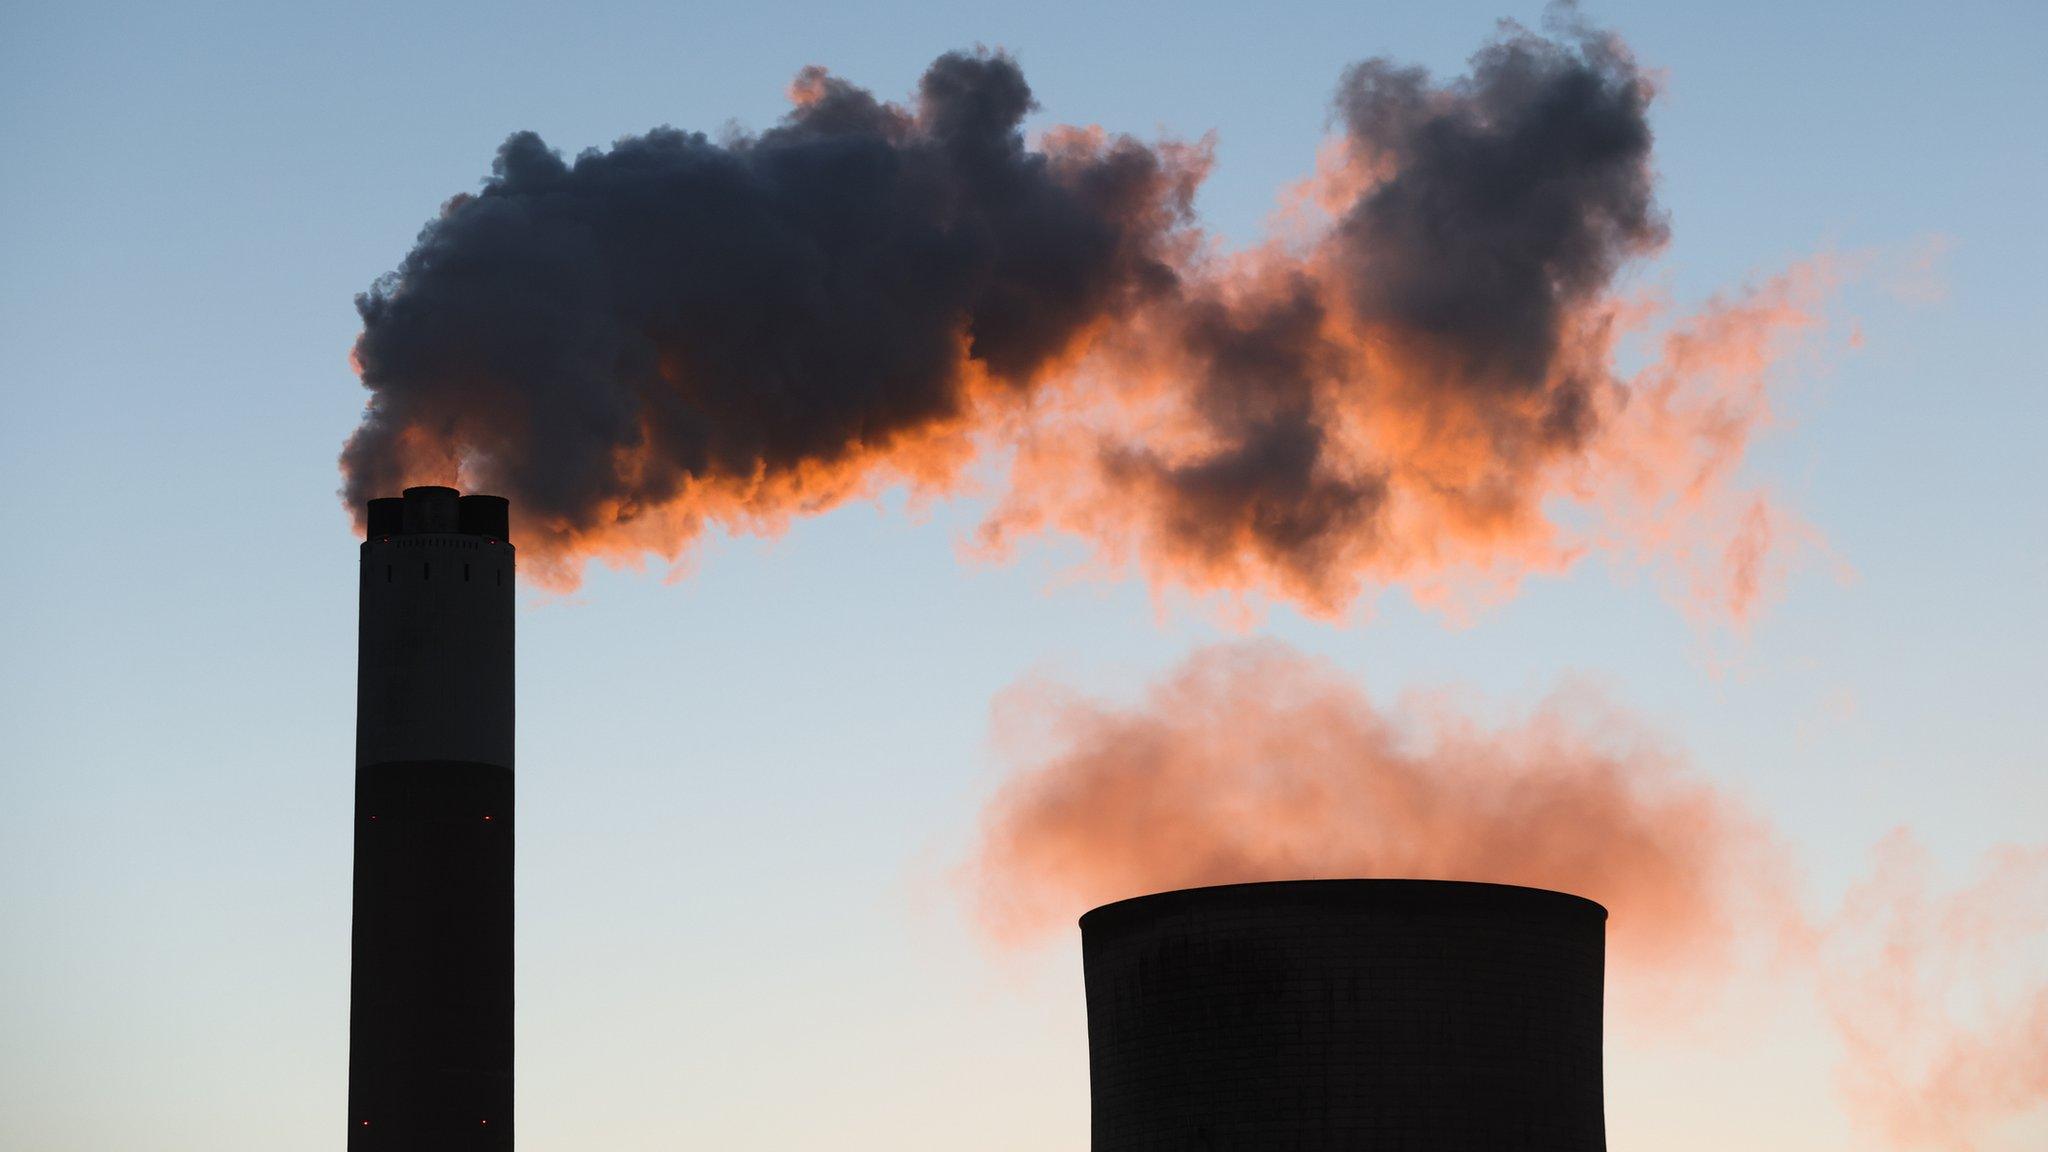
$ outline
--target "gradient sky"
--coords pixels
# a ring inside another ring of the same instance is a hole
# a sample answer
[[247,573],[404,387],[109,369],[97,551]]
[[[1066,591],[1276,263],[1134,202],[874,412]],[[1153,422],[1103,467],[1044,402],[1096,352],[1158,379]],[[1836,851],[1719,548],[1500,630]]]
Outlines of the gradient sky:
[[[1537,5],[1477,4],[360,5],[7,3],[0,11],[0,523],[16,559],[0,568],[0,1147],[29,1151],[337,1148],[345,1092],[355,561],[334,459],[364,400],[347,364],[355,293],[393,266],[443,198],[474,187],[506,133],[530,127],[569,152],[651,126],[771,125],[797,68],[815,62],[887,96],[904,96],[936,53],[981,42],[1015,52],[1044,107],[1033,121],[1218,138],[1218,165],[1198,203],[1209,228],[1251,242],[1282,187],[1309,172],[1341,67],[1380,54],[1454,74],[1501,15],[1536,22]],[[1084,1149],[1087,1069],[1077,938],[1029,955],[996,955],[968,929],[950,878],[1003,767],[987,745],[990,700],[1030,673],[1124,700],[1226,629],[1195,613],[1158,613],[1140,585],[1061,580],[1076,552],[1041,545],[1007,568],[963,562],[955,548],[986,506],[969,498],[910,513],[895,496],[800,523],[779,540],[712,539],[687,580],[599,569],[573,597],[528,593],[520,617],[519,1118],[527,1149]],[[1888,829],[1910,823],[1951,878],[1999,842],[2039,842],[2048,823],[2048,612],[2048,451],[2040,335],[2048,325],[2041,5],[1591,4],[1665,80],[1653,117],[1671,246],[1632,277],[1691,302],[1820,251],[1862,254],[1872,269],[1833,300],[1834,335],[1783,379],[1784,422],[1761,443],[1749,471],[1822,531],[1835,559],[1802,568],[1746,636],[1700,627],[1645,573],[1591,562],[1456,627],[1390,592],[1369,621],[1334,627],[1276,607],[1254,630],[1336,663],[1379,698],[1449,686],[1508,716],[1561,684],[1593,684],[1782,827],[1816,905],[1838,896]],[[1835,1043],[1798,982],[1757,982],[1683,1028],[1609,1037],[1609,1141],[1618,1150],[1871,1148],[1834,1095]],[[2040,1111],[1985,1134],[1983,1149],[2042,1148],[2048,1120]]]

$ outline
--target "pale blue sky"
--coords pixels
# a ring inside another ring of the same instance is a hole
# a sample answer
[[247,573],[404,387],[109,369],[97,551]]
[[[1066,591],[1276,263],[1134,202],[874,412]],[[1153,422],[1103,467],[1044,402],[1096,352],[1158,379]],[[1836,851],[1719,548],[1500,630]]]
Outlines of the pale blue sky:
[[[571,152],[656,125],[772,124],[791,75],[811,62],[898,97],[938,52],[979,42],[1014,51],[1044,105],[1034,124],[1091,121],[1142,135],[1217,132],[1219,166],[1199,201],[1210,228],[1249,241],[1283,185],[1308,172],[1342,65],[1380,53],[1453,73],[1503,14],[1535,22],[1535,4],[1476,4],[554,5],[19,4],[0,6],[0,525],[14,552],[0,578],[0,1147],[35,1152],[337,1148],[345,1086],[355,560],[333,460],[364,399],[346,365],[355,293],[393,265],[443,198],[474,186],[506,133],[528,127]],[[1140,586],[1058,584],[1064,552],[1038,547],[1008,569],[963,565],[953,549],[984,508],[970,499],[908,517],[894,498],[799,524],[780,541],[711,541],[689,582],[601,571],[571,600],[534,595],[520,617],[520,1118],[528,1149],[1083,1149],[1087,1082],[1077,948],[998,961],[964,929],[946,882],[1000,768],[985,745],[990,698],[1033,671],[1124,699],[1221,630],[1197,616],[1157,617]],[[1835,303],[1864,346],[1787,382],[1787,423],[1763,442],[1750,470],[1819,527],[1856,578],[1806,570],[1746,639],[1700,633],[1645,576],[1589,564],[1455,629],[1390,594],[1371,623],[1339,629],[1275,609],[1258,630],[1335,661],[1380,696],[1451,684],[1512,713],[1564,681],[1598,685],[1785,828],[1819,898],[1841,888],[1885,829],[1910,821],[1950,867],[2048,826],[2048,635],[2042,334],[2048,325],[2039,4],[1589,5],[1666,79],[1653,116],[1672,246],[1637,277],[1692,300],[1821,249],[1903,256],[1944,237],[1944,297],[1912,303],[1865,281]],[[1775,1021],[1717,1022],[1692,1043],[1616,1041],[1608,1081],[1614,1148],[1856,1147],[1829,1094],[1830,1042],[1795,999]]]

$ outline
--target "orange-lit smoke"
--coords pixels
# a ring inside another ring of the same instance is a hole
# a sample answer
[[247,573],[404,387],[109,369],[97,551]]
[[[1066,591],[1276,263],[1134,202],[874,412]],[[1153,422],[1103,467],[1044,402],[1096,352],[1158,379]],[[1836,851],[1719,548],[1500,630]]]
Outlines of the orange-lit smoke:
[[[453,198],[397,271],[364,294],[355,362],[372,400],[343,457],[351,505],[411,482],[451,482],[511,495],[530,574],[571,586],[587,562],[681,561],[705,530],[775,534],[793,520],[899,484],[926,499],[960,491],[975,461],[1009,460],[975,550],[999,558],[1040,534],[1080,538],[1098,571],[1137,573],[1155,589],[1249,611],[1273,601],[1336,617],[1387,586],[1460,614],[1595,554],[1670,571],[1687,605],[1738,622],[1755,613],[1810,530],[1739,476],[1781,355],[1816,324],[1833,272],[1807,264],[1685,317],[1623,291],[1620,274],[1663,249],[1669,229],[1654,194],[1649,78],[1619,41],[1561,9],[1547,35],[1508,25],[1451,81],[1376,59],[1347,70],[1333,97],[1340,132],[1320,152],[1317,177],[1289,193],[1268,242],[1222,252],[1195,222],[1192,198],[1214,162],[1210,142],[1146,144],[1090,127],[1021,133],[1033,96],[1016,61],[1000,53],[949,53],[931,65],[911,102],[890,104],[816,67],[797,76],[782,125],[722,142],[665,128],[568,161],[528,133],[508,139],[482,193]],[[1647,344],[1647,367],[1622,369],[1630,340]]]
[[[1779,362],[1822,324],[1822,306],[1846,274],[1839,259],[1822,255],[1800,263],[1731,297],[1718,297],[1696,312],[1664,326],[1652,337],[1656,355],[1622,390],[1584,469],[1571,483],[1570,497],[1591,512],[1587,537],[1598,550],[1641,564],[1665,563],[1679,580],[1679,596],[1696,614],[1747,623],[1775,590],[1789,561],[1819,544],[1819,535],[1760,488],[1745,486],[1739,472],[1753,439],[1774,419],[1771,387]],[[1648,329],[1661,308],[1644,304],[1616,324]]]
[[[1442,368],[1394,334],[1319,309],[1318,267],[1265,252],[1238,257],[1207,281],[1212,301],[1145,318],[1087,364],[1086,401],[1046,407],[1021,435],[1005,499],[980,529],[978,553],[1000,559],[1031,535],[1054,533],[1087,539],[1100,566],[1137,569],[1155,590],[1291,603],[1311,615],[1337,618],[1377,587],[1405,587],[1418,601],[1459,617],[1511,595],[1529,575],[1558,574],[1592,555],[1667,574],[1676,598],[1699,618],[1747,624],[1818,535],[1765,490],[1746,483],[1740,472],[1755,437],[1772,424],[1772,387],[1785,358],[1822,325],[1822,308],[1839,278],[1826,257],[1802,262],[1739,293],[1674,318],[1662,304],[1591,301],[1569,323],[1557,382],[1520,401],[1508,389],[1443,388]],[[1307,378],[1292,412],[1269,388],[1253,393],[1270,406],[1248,419],[1205,416],[1210,398],[1181,384],[1211,370],[1191,326],[1236,326],[1226,339],[1277,346],[1261,350]],[[1633,336],[1650,344],[1654,358],[1624,379],[1612,370],[1620,342]],[[1560,397],[1583,385],[1577,428],[1556,434]]]
[[1776,853],[1762,824],[1738,802],[1697,780],[1638,725],[1589,694],[1554,696],[1526,718],[1492,727],[1473,721],[1444,698],[1381,708],[1334,670],[1270,642],[1205,649],[1127,710],[1106,708],[1035,683],[1014,689],[998,707],[998,742],[1025,765],[991,800],[967,875],[979,924],[1002,945],[1027,944],[1066,930],[1088,907],[1152,891],[1244,881],[1351,876],[1423,877],[1512,883],[1574,891],[1607,905],[1618,971],[1663,982],[1676,973],[1719,973],[1732,962],[1738,916],[1768,902]]
[[2048,847],[1995,851],[1975,882],[1951,894],[1933,890],[1927,856],[1902,832],[1880,846],[1878,868],[1830,915],[1804,909],[1782,837],[1756,810],[1707,782],[1621,710],[1584,691],[1556,694],[1522,718],[1485,724],[1441,694],[1380,706],[1334,668],[1264,641],[1204,649],[1129,707],[1104,706],[1040,682],[1015,687],[996,708],[995,743],[1016,769],[991,797],[961,881],[977,926],[998,947],[1027,947],[1068,931],[1087,908],[1148,893],[1204,885],[1301,878],[1422,877],[1522,884],[1581,893],[1609,908],[1610,983],[1623,1026],[1656,1026],[1692,1015],[1738,974],[1809,974],[1843,1046],[1839,1077],[1850,1114],[1894,1148],[1966,1152],[2000,1121],[2048,1110]]
[[1824,937],[1820,996],[1846,1048],[1838,1079],[1855,1115],[1894,1148],[1970,1152],[1999,1123],[2048,1109],[2048,848],[2003,848],[1990,854],[1971,883],[1949,892],[1937,888],[1928,853],[1903,829],[1879,845],[1874,873],[1852,890]]

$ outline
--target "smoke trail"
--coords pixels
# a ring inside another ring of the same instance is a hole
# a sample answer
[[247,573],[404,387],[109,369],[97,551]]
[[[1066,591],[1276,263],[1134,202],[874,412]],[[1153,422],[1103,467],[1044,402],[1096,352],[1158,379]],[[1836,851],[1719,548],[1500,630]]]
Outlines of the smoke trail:
[[1649,86],[1616,43],[1576,28],[1564,43],[1514,31],[1475,56],[1468,78],[1439,87],[1423,72],[1373,60],[1347,71],[1335,99],[1355,165],[1376,173],[1306,255],[1269,251],[1192,285],[1126,370],[1168,348],[1183,350],[1180,391],[1188,414],[1184,435],[1140,440],[1114,434],[1102,440],[1099,509],[1127,509],[1128,522],[1092,533],[1135,535],[1156,576],[1200,586],[1271,585],[1314,610],[1332,612],[1356,596],[1362,575],[1399,572],[1402,554],[1477,534],[1496,540],[1539,518],[1547,464],[1580,453],[1601,419],[1595,394],[1608,380],[1595,335],[1599,298],[1624,260],[1654,250],[1666,236],[1650,190]]
[[2048,847],[1998,849],[1987,856],[1975,880],[1951,892],[1936,889],[1927,852],[1902,829],[1879,844],[1873,873],[1853,889],[1827,930],[1821,998],[1845,1046],[1839,1080],[1856,1116],[1894,1147],[1971,1152],[1999,1122],[2048,1111],[2048,924]]
[[1934,890],[1925,854],[1902,832],[1880,847],[1878,868],[1827,916],[1802,909],[1781,836],[1758,812],[1704,782],[1624,714],[1584,695],[1554,695],[1525,719],[1488,727],[1441,698],[1381,708],[1335,670],[1270,642],[1205,649],[1153,687],[1136,707],[1110,708],[1034,682],[1013,689],[997,707],[996,743],[1017,768],[988,801],[976,847],[960,873],[975,923],[994,945],[1018,949],[1067,931],[1090,906],[1188,886],[1313,877],[1409,876],[1527,884],[1581,893],[1610,908],[1611,986],[1624,1023],[1662,1022],[1692,1014],[1756,960],[1761,972],[1809,976],[1843,1047],[1838,1073],[1849,1114],[1893,1148],[1967,1152],[2006,1119],[2048,1116],[2048,847],[1994,851],[1979,879],[1953,893]]
[[[1368,588],[1400,583],[1436,601],[1469,584],[1506,592],[1526,573],[1561,570],[1589,551],[1741,567],[1718,601],[1738,616],[1757,600],[1772,510],[1733,490],[1732,474],[1764,407],[1723,404],[1718,388],[1757,391],[1782,333],[1811,319],[1805,298],[1740,334],[1752,366],[1743,380],[1700,379],[1669,358],[1627,380],[1614,370],[1615,343],[1650,314],[1615,297],[1619,270],[1660,248],[1668,230],[1653,197],[1649,83],[1621,43],[1559,9],[1546,36],[1510,24],[1452,81],[1376,59],[1348,70],[1334,98],[1342,133],[1313,196],[1322,218],[1244,253],[1221,253],[1199,232],[1190,205],[1211,161],[1206,145],[1146,144],[1091,128],[1054,128],[1029,145],[1019,129],[1033,99],[1017,63],[1003,54],[946,54],[931,66],[908,105],[894,105],[814,68],[796,78],[793,109],[777,128],[723,142],[667,128],[565,161],[529,133],[508,139],[482,192],[453,198],[397,270],[358,299],[365,327],[354,352],[370,406],[342,456],[350,502],[407,482],[454,480],[511,494],[528,552],[553,583],[573,583],[586,559],[679,558],[709,524],[759,533],[891,483],[944,495],[977,458],[1015,458],[978,545],[998,557],[1041,531],[1081,537],[1110,568],[1135,567],[1158,589],[1286,601],[1336,615]],[[1687,449],[1680,461],[1645,470],[1628,449],[1651,436]],[[1648,482],[1632,502],[1698,515],[1615,516],[1605,493]],[[1702,471],[1711,440],[1733,449],[1725,465]],[[1560,519],[1561,504],[1586,510],[1591,528]],[[1693,402],[1659,406],[1660,387]]]

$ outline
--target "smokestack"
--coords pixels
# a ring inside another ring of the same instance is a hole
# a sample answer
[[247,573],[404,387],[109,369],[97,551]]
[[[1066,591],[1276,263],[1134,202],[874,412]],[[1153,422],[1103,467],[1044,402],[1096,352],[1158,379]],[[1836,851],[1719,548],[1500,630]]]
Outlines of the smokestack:
[[1081,918],[1090,1045],[1093,1151],[1232,1148],[1399,1148],[1417,1152],[1482,1149],[1523,1152],[1600,1152],[1605,1148],[1601,1049],[1605,908],[1560,892],[1503,885],[1423,880],[1312,880],[1222,886],[1167,892],[1101,906]]
[[513,1148],[513,918],[514,550],[508,539],[508,501],[439,487],[413,487],[400,497],[369,500],[361,559],[348,1148],[353,1152],[437,1152]]

